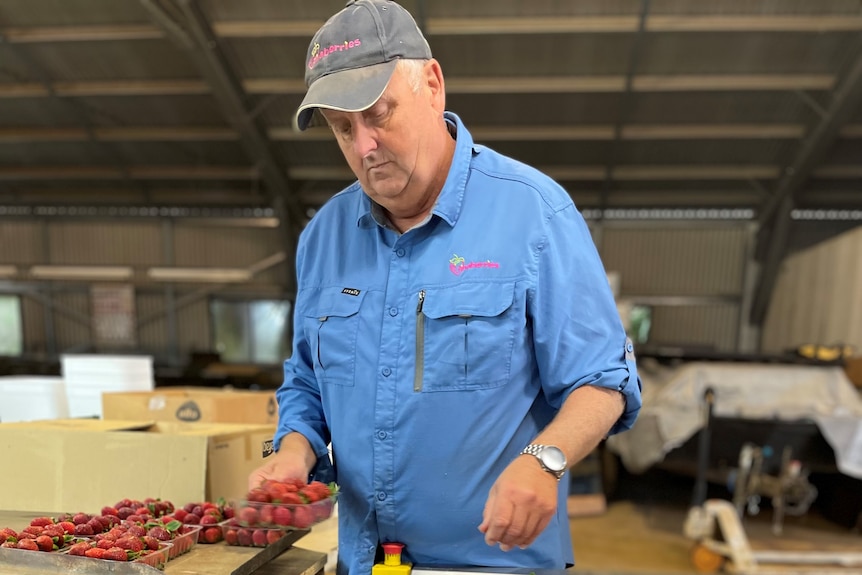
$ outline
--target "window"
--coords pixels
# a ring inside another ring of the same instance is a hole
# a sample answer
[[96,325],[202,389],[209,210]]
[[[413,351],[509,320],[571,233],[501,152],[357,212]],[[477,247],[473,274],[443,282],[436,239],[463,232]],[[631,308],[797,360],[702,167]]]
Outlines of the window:
[[0,356],[21,356],[23,352],[23,338],[20,300],[18,296],[12,295],[4,295],[0,294]]
[[211,303],[211,314],[213,321],[214,344],[223,361],[241,363],[274,364],[280,363],[289,356],[291,349],[291,303],[287,301],[273,300],[239,301],[233,300],[213,299]]

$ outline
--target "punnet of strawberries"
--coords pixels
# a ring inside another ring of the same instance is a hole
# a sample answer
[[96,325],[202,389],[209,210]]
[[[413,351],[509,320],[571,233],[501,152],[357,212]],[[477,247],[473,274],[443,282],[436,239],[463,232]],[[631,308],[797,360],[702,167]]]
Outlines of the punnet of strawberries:
[[266,480],[258,487],[251,489],[246,495],[245,499],[235,505],[235,516],[232,521],[227,521],[227,526],[305,529],[331,516],[338,494],[338,486],[334,483],[326,484],[319,481],[306,482],[299,480],[278,481],[274,480]]
[[105,560],[141,562],[161,569],[166,562],[188,551],[197,543],[214,543],[223,540],[223,532],[220,523],[233,517],[233,509],[222,499],[217,502],[189,503],[177,508],[170,501],[148,498],[143,500],[124,499],[102,508],[97,515],[84,512],[62,514],[56,517],[36,517],[20,531],[9,527],[0,528],[0,546],[20,550],[67,553],[71,555]]

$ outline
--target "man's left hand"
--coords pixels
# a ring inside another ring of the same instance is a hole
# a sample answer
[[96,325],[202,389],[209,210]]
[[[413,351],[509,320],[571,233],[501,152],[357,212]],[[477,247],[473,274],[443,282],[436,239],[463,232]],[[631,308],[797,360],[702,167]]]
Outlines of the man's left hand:
[[556,512],[558,492],[558,481],[552,474],[542,469],[535,457],[528,455],[520,455],[503,472],[492,487],[483,512],[483,520],[478,529],[485,534],[486,543],[492,546],[498,544],[503,551],[508,551],[516,547],[524,548],[530,545],[546,527]]

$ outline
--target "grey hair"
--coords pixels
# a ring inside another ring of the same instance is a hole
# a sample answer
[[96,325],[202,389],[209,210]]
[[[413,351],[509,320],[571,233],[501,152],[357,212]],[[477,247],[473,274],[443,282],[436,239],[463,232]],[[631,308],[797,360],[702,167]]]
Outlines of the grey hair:
[[417,93],[421,86],[423,79],[423,73],[424,67],[428,60],[424,59],[399,59],[396,67],[402,74],[413,92]]

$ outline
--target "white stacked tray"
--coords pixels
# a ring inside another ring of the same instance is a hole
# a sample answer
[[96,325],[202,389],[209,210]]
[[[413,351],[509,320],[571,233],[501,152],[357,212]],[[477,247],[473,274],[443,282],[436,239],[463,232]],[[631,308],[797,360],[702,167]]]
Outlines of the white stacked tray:
[[8,376],[0,377],[0,423],[54,419],[61,419],[69,417],[69,407],[64,383],[62,377],[30,376]]
[[62,355],[61,365],[69,406],[69,417],[102,417],[102,401],[101,397],[103,392],[142,391],[150,391],[154,390],[153,360],[152,356],[129,356],[84,354]]

